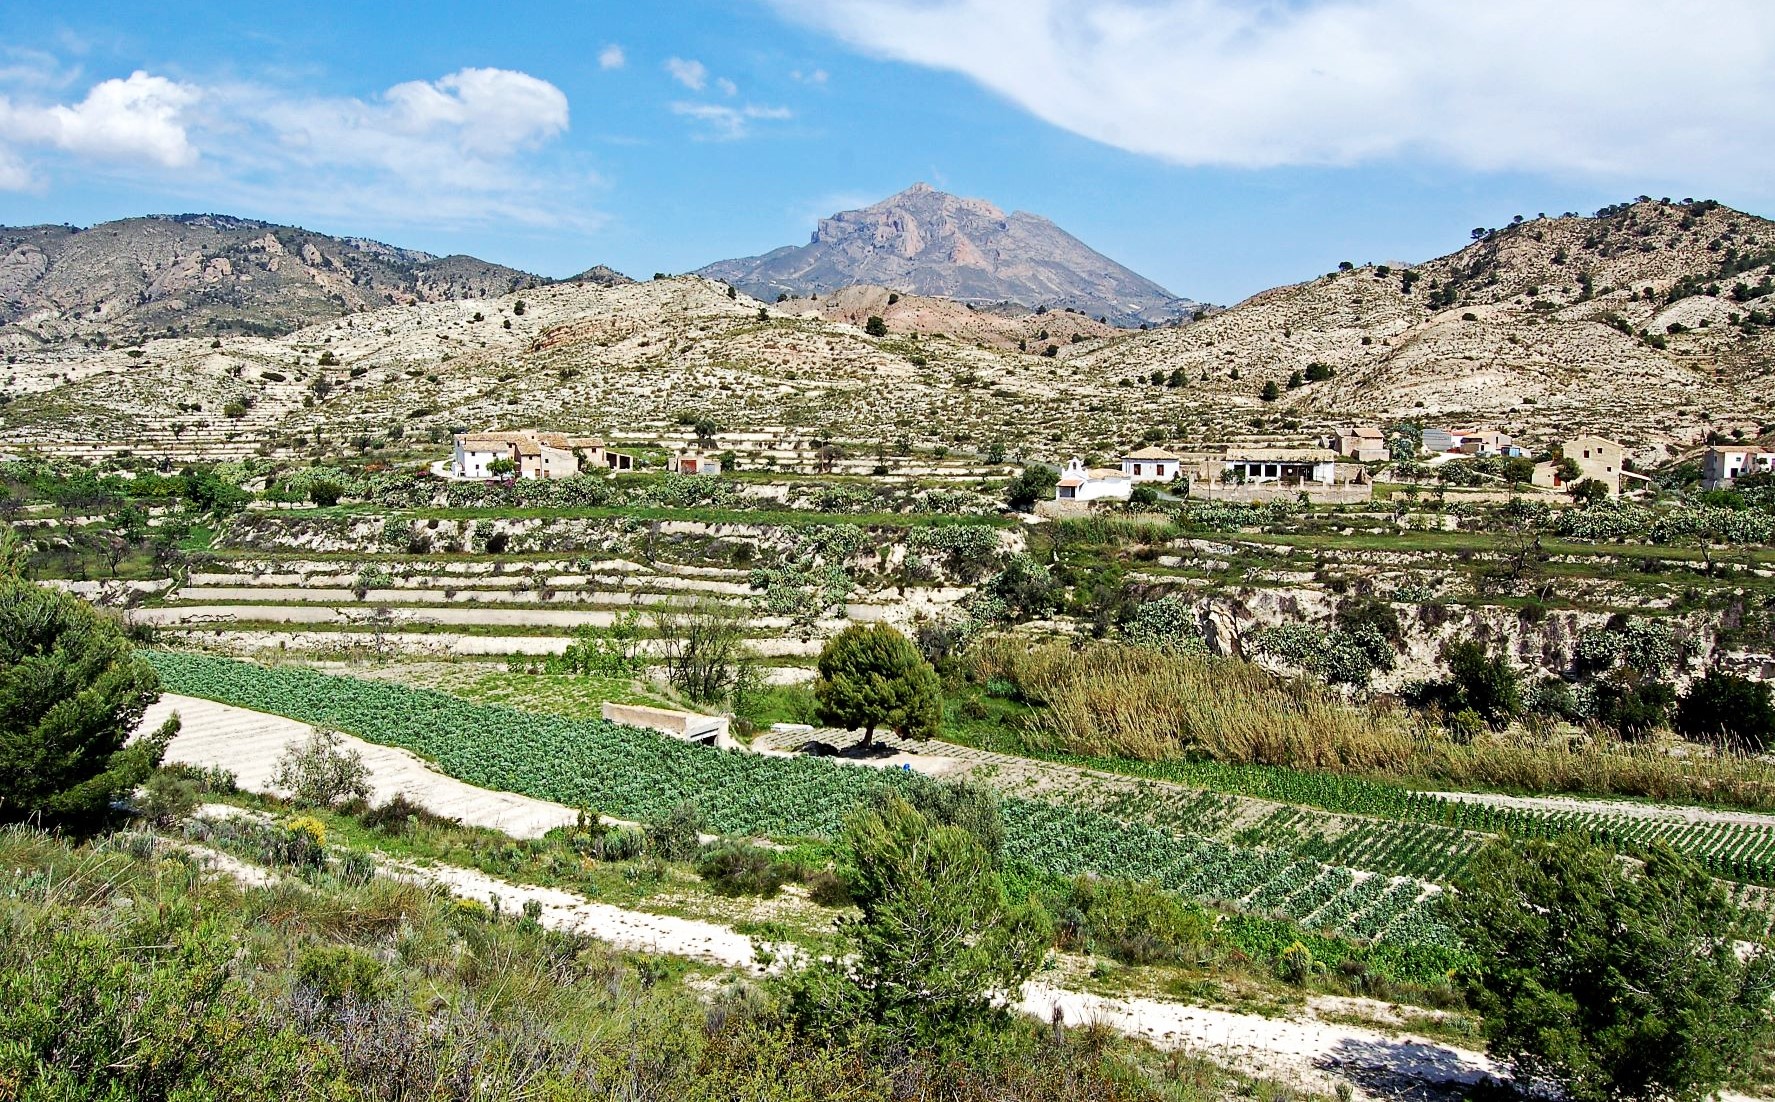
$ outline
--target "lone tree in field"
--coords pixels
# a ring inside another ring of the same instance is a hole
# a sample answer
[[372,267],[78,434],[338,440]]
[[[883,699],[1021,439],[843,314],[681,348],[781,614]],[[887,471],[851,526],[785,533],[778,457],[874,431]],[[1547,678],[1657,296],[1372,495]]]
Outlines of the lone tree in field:
[[1554,1083],[1571,1102],[1698,1098],[1755,1066],[1771,1024],[1765,1012],[1775,985],[1775,959],[1763,952],[1741,961],[1736,942],[1757,940],[1741,912],[1704,870],[1659,844],[1647,852],[1640,868],[1571,834],[1552,842],[1497,840],[1480,852],[1448,897],[1448,915],[1478,963],[1461,976],[1471,1005],[1482,1016],[1490,1053],[1511,1063],[1521,1084]]
[[106,813],[112,802],[127,796],[151,774],[179,726],[172,719],[151,735],[124,745],[149,705],[161,695],[155,669],[136,656],[119,628],[74,598],[9,577],[0,578],[0,821],[40,816],[46,821],[77,827],[91,826]]
[[871,315],[867,320],[865,327],[865,333],[869,336],[877,338],[888,336],[888,330],[884,319],[879,316]]
[[925,739],[937,733],[941,717],[941,693],[938,675],[909,639],[888,625],[850,625],[825,645],[818,661],[819,679],[814,687],[820,723],[847,729],[864,728],[863,748],[871,747],[876,727],[886,727],[903,737]]

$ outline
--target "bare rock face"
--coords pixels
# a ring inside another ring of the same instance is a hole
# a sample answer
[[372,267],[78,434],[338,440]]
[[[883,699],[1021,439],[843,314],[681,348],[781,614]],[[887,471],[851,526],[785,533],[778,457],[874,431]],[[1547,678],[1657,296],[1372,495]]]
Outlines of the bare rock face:
[[131,218],[85,228],[61,225],[0,228],[0,349],[29,352],[81,344],[117,344],[152,335],[282,334],[342,314],[394,305],[496,296],[549,282],[541,277],[466,256],[440,257],[362,239],[333,237],[296,228],[218,215]]
[[717,262],[698,271],[701,276],[727,282],[764,301],[783,296],[825,295],[861,283],[906,293],[980,304],[1013,303],[1027,308],[1072,309],[1122,326],[1168,322],[1187,316],[1198,307],[1093,250],[1045,218],[1024,212],[1005,213],[985,200],[958,198],[921,183],[873,206],[823,218],[807,246],[780,248],[762,256]]

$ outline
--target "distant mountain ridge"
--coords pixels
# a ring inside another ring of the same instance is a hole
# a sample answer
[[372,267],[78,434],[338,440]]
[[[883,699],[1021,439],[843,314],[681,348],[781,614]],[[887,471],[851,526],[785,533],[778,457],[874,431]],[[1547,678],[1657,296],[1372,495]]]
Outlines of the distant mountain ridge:
[[360,237],[334,237],[304,229],[220,214],[155,215],[102,223],[85,229],[64,225],[0,227],[0,350],[17,351],[92,343],[116,343],[151,335],[223,333],[282,334],[340,314],[392,305],[486,297],[550,282],[544,277],[464,255],[441,257]]
[[1124,326],[1174,321],[1192,314],[1201,304],[1175,294],[1092,249],[1044,217],[1019,211],[1008,215],[985,200],[956,197],[920,183],[875,205],[822,219],[807,245],[779,248],[761,256],[720,261],[700,269],[696,274],[729,283],[760,299],[831,293],[854,285],[876,285],[911,294],[982,304],[1013,303],[1027,308],[1072,309]]

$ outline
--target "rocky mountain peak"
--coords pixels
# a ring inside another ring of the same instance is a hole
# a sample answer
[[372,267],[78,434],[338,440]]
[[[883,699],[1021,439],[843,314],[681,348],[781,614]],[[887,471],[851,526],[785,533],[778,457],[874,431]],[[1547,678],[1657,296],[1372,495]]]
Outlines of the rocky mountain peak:
[[1027,307],[1070,308],[1123,325],[1172,321],[1193,311],[1197,306],[1093,250],[1044,217],[1019,211],[1008,215],[988,200],[954,196],[921,182],[870,206],[821,219],[806,246],[781,248],[763,256],[718,262],[700,270],[701,275],[730,283],[760,298],[825,294],[856,285],[878,285],[907,293],[979,304],[1011,303]]

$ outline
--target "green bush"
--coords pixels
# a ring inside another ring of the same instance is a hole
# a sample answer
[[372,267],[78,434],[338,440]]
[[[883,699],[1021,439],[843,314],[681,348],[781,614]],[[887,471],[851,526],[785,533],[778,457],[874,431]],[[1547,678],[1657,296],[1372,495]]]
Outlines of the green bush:
[[776,859],[772,851],[759,846],[726,840],[709,848],[697,859],[697,874],[719,894],[733,896],[748,895],[771,898],[777,895],[783,884],[792,878],[791,869]]
[[1673,726],[1681,735],[1743,752],[1759,753],[1775,744],[1775,706],[1770,685],[1714,669],[1692,682],[1676,706]]
[[701,848],[700,835],[705,831],[705,822],[699,808],[687,801],[680,804],[666,815],[645,826],[646,852],[665,861],[689,861],[697,856]]
[[1057,934],[1062,947],[1074,946],[1105,955],[1130,966],[1157,963],[1200,963],[1209,955],[1215,923],[1206,911],[1146,882],[1080,876],[1072,882],[1070,894],[1056,913]]
[[1522,1084],[1552,1083],[1572,1102],[1698,1097],[1753,1069],[1772,1026],[1766,1009],[1775,986],[1775,958],[1762,952],[1740,961],[1734,945],[1757,938],[1720,886],[1698,867],[1656,845],[1637,868],[1571,834],[1552,842],[1496,840],[1479,854],[1445,900],[1449,917],[1478,962],[1459,976],[1481,1018],[1491,1054],[1511,1064]]
[[385,984],[384,968],[378,960],[350,946],[338,945],[315,945],[304,948],[297,960],[296,977],[299,984],[326,1004],[331,1005],[348,1000],[365,1003],[372,1002],[383,995]]
[[118,625],[75,598],[16,579],[0,578],[0,821],[39,816],[53,822],[90,826],[147,780],[179,726],[173,719],[146,737],[125,745],[147,708],[159,695],[160,682],[153,667],[138,658]]

